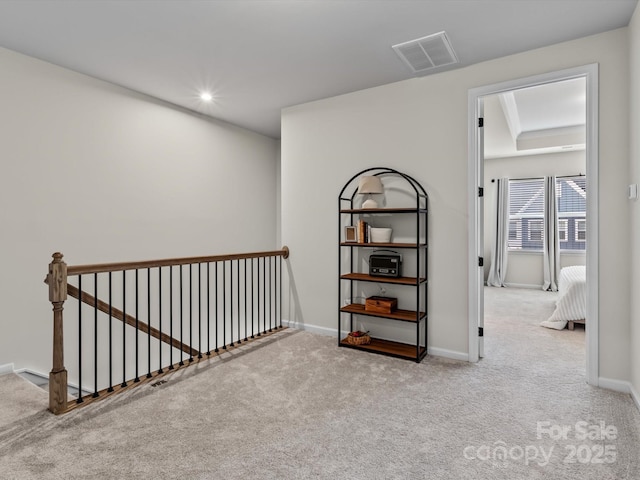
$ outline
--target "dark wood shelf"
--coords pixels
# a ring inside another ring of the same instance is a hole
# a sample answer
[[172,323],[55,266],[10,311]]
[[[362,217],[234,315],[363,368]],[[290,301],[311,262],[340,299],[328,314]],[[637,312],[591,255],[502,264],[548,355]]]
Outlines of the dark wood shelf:
[[400,358],[420,361],[426,354],[426,348],[420,345],[418,356],[416,356],[417,350],[415,345],[406,344],[382,339],[372,338],[370,344],[364,345],[354,345],[347,343],[345,339],[340,341],[340,346],[392,356]]
[[411,214],[420,213],[427,213],[427,209],[420,209],[412,208],[406,207],[408,208],[385,208],[363,209],[341,209],[339,213],[350,214],[378,214],[413,213]]
[[[387,314],[368,311],[365,310],[365,305],[361,304],[351,304],[340,308],[340,312],[354,314],[391,319],[401,321],[416,323],[416,311],[403,310],[399,309]],[[426,316],[425,312],[419,312],[420,321]]]
[[418,279],[414,277],[380,277],[359,273],[350,273],[341,275],[340,278],[346,280],[353,280],[358,281],[382,283],[404,285],[415,286],[423,283],[427,280],[422,277]]
[[397,248],[410,248],[424,247],[428,246],[424,243],[419,244],[413,243],[369,243],[347,242],[341,242],[340,246],[351,247],[363,247],[378,248],[382,247]]

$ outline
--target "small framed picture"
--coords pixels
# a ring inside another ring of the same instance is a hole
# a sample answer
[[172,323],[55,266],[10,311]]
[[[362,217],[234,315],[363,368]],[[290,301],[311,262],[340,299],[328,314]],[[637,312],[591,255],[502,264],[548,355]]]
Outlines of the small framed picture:
[[356,242],[357,240],[357,231],[355,226],[345,226],[345,241],[348,242]]

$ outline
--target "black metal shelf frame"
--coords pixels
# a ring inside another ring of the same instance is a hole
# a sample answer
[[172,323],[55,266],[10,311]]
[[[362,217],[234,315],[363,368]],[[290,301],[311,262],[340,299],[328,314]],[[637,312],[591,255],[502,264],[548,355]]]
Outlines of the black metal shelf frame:
[[[397,355],[373,349],[363,349],[371,352],[411,359],[420,362],[427,354],[428,329],[427,324],[427,280],[428,266],[427,259],[428,219],[428,196],[425,190],[419,182],[409,175],[387,167],[373,167],[361,171],[352,176],[342,189],[339,195],[338,204],[338,297],[339,301],[338,316],[338,346],[348,346],[341,339],[342,332],[343,316],[348,316],[349,331],[354,331],[354,316],[359,314],[341,312],[342,296],[342,281],[350,282],[349,288],[350,298],[354,298],[354,283],[363,280],[343,277],[343,248],[352,249],[356,247],[366,248],[391,246],[415,251],[416,257],[416,277],[424,276],[425,280],[415,285],[402,285],[416,290],[415,327],[415,356]],[[345,214],[350,216],[350,224],[354,226],[354,218],[365,215],[374,216],[378,215],[413,214],[416,218],[415,232],[416,244],[377,244],[373,243],[361,244],[342,241],[342,218]],[[408,189],[414,193],[416,204],[415,208],[393,208],[359,209],[354,207],[354,200],[357,193],[357,179],[364,175],[387,177],[399,177],[405,180]],[[349,272],[354,274],[354,256],[351,252]],[[424,244],[420,240],[421,231],[424,231]],[[381,278],[378,283],[385,283],[385,279]],[[421,313],[421,305],[425,307]]]

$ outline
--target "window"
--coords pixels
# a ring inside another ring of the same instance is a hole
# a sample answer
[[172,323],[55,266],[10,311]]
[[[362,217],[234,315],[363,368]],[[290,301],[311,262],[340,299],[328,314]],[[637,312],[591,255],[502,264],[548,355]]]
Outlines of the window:
[[532,242],[541,242],[543,239],[543,235],[544,225],[543,220],[533,219],[528,221],[528,240]]
[[536,251],[542,251],[543,247],[544,212],[544,187],[543,178],[538,179],[516,180],[509,180],[509,235],[508,246],[509,250]]
[[586,177],[582,176],[576,176],[574,177],[564,177],[556,179],[556,195],[558,210],[558,224],[560,247],[561,250],[580,250],[584,251],[586,247]]
[[586,220],[576,220],[575,223],[576,227],[575,228],[575,241],[578,242],[586,242]]
[[509,245],[514,244],[521,244],[521,234],[522,230],[521,225],[521,220],[509,220]]
[[559,241],[562,242],[567,242],[568,238],[568,220],[566,219],[558,219],[558,231]]
[[[509,250],[536,251],[543,251],[544,229],[544,179],[513,180],[509,180],[509,231],[508,246]],[[558,218],[558,236],[561,250],[585,250],[586,246],[586,177],[582,176],[556,178],[556,194]]]

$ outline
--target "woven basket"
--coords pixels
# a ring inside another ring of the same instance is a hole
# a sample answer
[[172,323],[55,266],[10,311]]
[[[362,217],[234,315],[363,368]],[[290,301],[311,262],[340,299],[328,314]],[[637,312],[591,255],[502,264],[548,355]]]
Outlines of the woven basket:
[[367,334],[366,334],[359,336],[355,336],[351,334],[354,332],[350,332],[345,339],[346,343],[353,345],[363,345],[370,344],[371,340],[371,337]]

